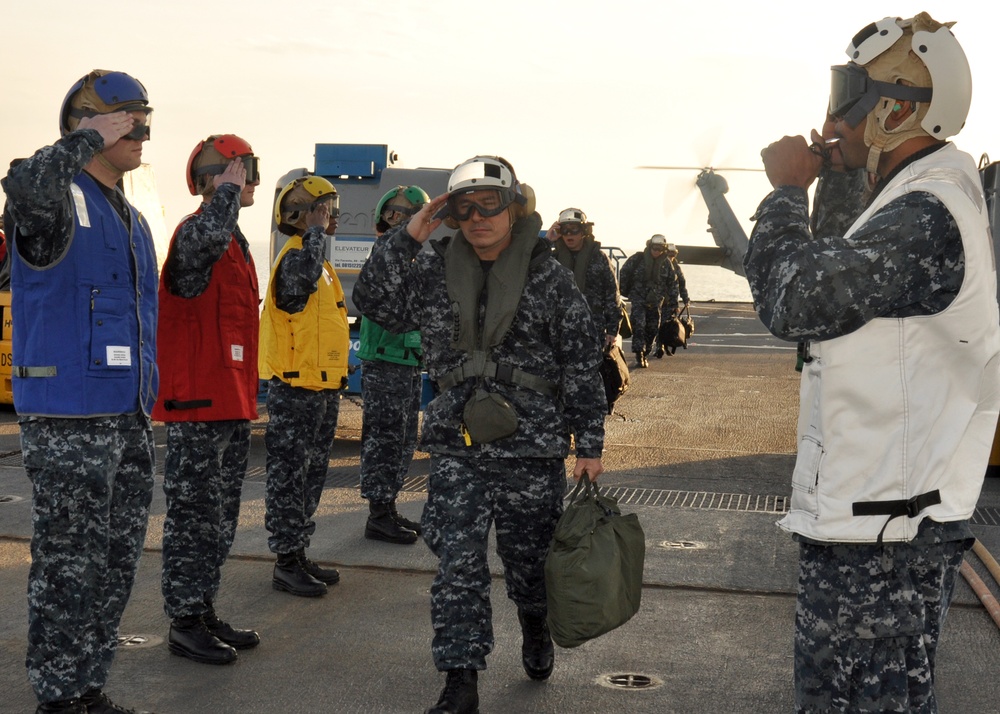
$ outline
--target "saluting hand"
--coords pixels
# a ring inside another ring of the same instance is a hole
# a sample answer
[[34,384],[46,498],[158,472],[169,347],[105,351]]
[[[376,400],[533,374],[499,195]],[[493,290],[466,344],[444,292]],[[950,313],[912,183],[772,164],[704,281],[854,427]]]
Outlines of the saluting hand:
[[448,198],[448,193],[436,197],[426,204],[415,214],[411,217],[406,227],[407,233],[419,243],[423,244],[442,223],[442,219],[434,217],[438,210],[444,206]]
[[235,184],[242,190],[246,184],[246,168],[242,160],[237,158],[230,161],[225,170],[220,174],[213,176],[213,185],[217,189],[224,183],[230,183]]
[[104,150],[111,148],[122,137],[131,132],[136,120],[132,115],[124,111],[120,111],[107,114],[101,114],[91,117],[84,117],[79,120],[78,129],[94,129],[100,133],[104,142]]
[[325,233],[330,222],[330,218],[331,214],[329,201],[324,201],[305,213],[304,219],[308,228],[320,226]]

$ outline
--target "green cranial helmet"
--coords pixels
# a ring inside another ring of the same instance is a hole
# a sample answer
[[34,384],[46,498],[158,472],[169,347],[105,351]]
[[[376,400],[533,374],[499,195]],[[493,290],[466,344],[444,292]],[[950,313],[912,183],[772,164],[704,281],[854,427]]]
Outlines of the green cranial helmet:
[[410,216],[417,212],[423,205],[431,202],[428,194],[418,186],[404,186],[400,185],[392,189],[382,196],[375,210],[375,225],[382,231],[399,224],[405,216]]

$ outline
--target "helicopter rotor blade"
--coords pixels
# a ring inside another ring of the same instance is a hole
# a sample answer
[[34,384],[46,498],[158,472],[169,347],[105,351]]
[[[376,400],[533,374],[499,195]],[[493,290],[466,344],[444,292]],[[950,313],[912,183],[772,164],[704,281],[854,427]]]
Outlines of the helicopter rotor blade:
[[670,166],[650,165],[636,166],[635,169],[648,170],[672,170],[695,171],[730,172],[738,171],[743,172],[764,172],[764,168],[730,167],[719,167],[707,166],[703,167],[685,166]]

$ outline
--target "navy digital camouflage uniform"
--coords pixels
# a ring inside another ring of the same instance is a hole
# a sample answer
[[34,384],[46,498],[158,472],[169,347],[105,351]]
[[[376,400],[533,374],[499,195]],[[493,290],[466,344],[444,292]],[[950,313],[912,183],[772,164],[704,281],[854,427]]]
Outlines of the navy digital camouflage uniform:
[[363,360],[362,377],[363,414],[360,461],[361,496],[372,503],[382,504],[395,500],[405,480],[416,448],[422,387],[421,367],[377,360]]
[[[678,259],[675,257],[670,259],[671,266],[677,286],[677,299],[672,302],[665,301],[660,317],[661,325],[674,319],[679,312],[690,300],[686,285],[686,279]],[[664,350],[665,346],[660,344],[659,337],[659,330],[658,328],[656,341],[657,347],[657,355],[661,354],[660,350]],[[665,354],[672,354],[668,349]]]
[[[791,340],[824,340],[851,333],[876,317],[905,317],[934,314],[952,304],[964,277],[964,254],[959,229],[948,209],[934,196],[925,192],[907,193],[885,205],[846,241],[843,236],[863,210],[864,170],[848,173],[822,172],[810,224],[806,191],[789,185],[774,190],[760,205],[744,264],[759,317],[774,335]],[[912,542],[885,544],[827,544],[796,536],[800,543],[800,568],[795,641],[795,681],[797,712],[937,712],[932,690],[934,658],[939,636],[953,593],[964,551],[971,547],[973,536],[968,521],[938,523],[925,518]],[[910,156],[895,172],[936,148]]]
[[[462,433],[463,409],[474,389],[473,379],[443,390],[425,409],[421,448],[432,455],[427,501],[422,520],[425,540],[441,561],[432,589],[433,659],[438,670],[485,669],[493,638],[489,600],[490,580],[486,554],[488,529],[495,522],[499,553],[504,565],[508,596],[528,615],[545,615],[544,558],[562,506],[565,483],[564,461],[574,434],[578,458],[598,458],[603,448],[605,393],[598,371],[600,355],[587,306],[569,271],[558,264],[545,240],[538,240],[526,283],[511,326],[493,353],[493,359],[560,385],[555,398],[502,380],[484,378],[484,388],[503,396],[512,406],[520,423],[515,434],[492,442],[466,445]],[[421,329],[424,362],[431,378],[437,382],[465,362],[465,353],[452,348],[452,310],[445,279],[444,244],[423,251],[401,225],[379,238],[355,285],[354,300],[363,313],[394,332]],[[542,220],[535,214],[514,223],[514,239],[536,240]]]
[[[675,302],[668,306],[680,309],[691,301],[691,297],[688,295],[687,286],[687,278],[684,277],[684,271],[681,267],[680,261],[675,257],[670,260],[670,267],[674,272],[674,279],[677,283],[677,298],[680,302]],[[666,318],[670,316],[666,314],[662,317]]]
[[[594,242],[594,247],[587,265],[583,287],[578,284],[590,309],[592,320],[602,348],[606,335],[617,336],[622,316],[618,283],[608,255],[600,249],[600,243]],[[578,258],[584,251],[570,252],[567,248],[566,253]],[[570,271],[574,271],[575,265],[562,261]]]
[[[172,619],[204,615],[215,601],[221,582],[221,568],[228,556],[237,530],[242,486],[249,457],[251,426],[248,420],[168,422],[163,486],[168,510],[164,519],[161,586],[166,614]],[[179,228],[167,257],[165,267],[171,293],[182,298],[194,298],[204,293],[211,279],[213,266],[228,248],[234,235],[245,256],[249,256],[249,244],[237,225],[241,190],[235,183],[222,183],[200,213],[188,216]]]
[[[275,376],[268,381],[267,407],[269,419],[265,433],[267,470],[265,526],[270,533],[268,545],[271,552],[281,555],[295,552],[308,546],[316,525],[312,518],[318,508],[326,478],[339,413],[340,389],[313,390],[289,385]],[[276,306],[285,312],[296,313],[304,310],[311,294],[315,292],[323,270],[327,238],[321,227],[312,227],[303,234],[302,250],[288,250],[274,273]]]
[[[620,273],[620,284],[622,288],[622,294],[629,298],[631,303],[632,351],[638,353],[650,353],[661,319],[661,306],[666,306],[670,309],[676,309],[679,291],[678,284],[671,262],[665,252],[654,260],[648,246],[644,251],[631,256],[622,267]],[[652,268],[648,267],[650,261],[654,261]]]
[[[131,592],[146,533],[155,465],[154,442],[150,418],[138,408],[134,413],[84,418],[20,417],[21,444],[25,470],[33,488],[31,563],[28,585],[28,648],[26,663],[29,680],[40,702],[71,699],[104,687],[117,649],[118,626]],[[104,146],[100,133],[92,129],[76,130],[12,168],[2,183],[16,228],[8,233],[25,260],[36,266],[49,266],[64,252],[73,234],[74,221],[69,194],[70,183]],[[124,218],[128,214],[122,195],[102,187],[110,202]]]
[[678,296],[681,303],[686,303],[690,302],[689,294],[686,285],[686,280],[680,263],[678,259],[674,257],[671,261],[674,272],[678,290]]

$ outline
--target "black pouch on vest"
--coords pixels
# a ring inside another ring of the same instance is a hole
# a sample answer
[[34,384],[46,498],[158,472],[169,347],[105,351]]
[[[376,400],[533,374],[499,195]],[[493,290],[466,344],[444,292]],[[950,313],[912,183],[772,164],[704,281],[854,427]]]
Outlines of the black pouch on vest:
[[477,388],[466,404],[463,411],[463,417],[466,428],[473,443],[488,443],[511,435],[516,432],[518,425],[518,419],[512,407],[502,396]]

